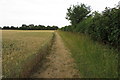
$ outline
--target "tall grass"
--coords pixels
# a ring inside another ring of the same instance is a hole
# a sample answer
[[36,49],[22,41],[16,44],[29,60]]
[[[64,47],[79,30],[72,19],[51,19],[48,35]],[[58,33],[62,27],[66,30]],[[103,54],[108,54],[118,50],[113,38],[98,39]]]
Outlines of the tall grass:
[[80,71],[81,78],[117,78],[118,76],[118,52],[106,45],[101,44],[97,42],[92,41],[88,36],[82,34],[78,34],[69,32],[58,31],[61,36],[62,37],[65,44],[70,50],[72,54],[72,56],[75,60],[76,64],[76,68]]

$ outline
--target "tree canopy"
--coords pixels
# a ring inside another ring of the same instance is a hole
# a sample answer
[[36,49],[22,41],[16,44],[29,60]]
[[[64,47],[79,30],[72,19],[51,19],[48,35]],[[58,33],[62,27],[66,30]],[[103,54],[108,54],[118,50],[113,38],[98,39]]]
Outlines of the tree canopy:
[[76,5],[72,7],[68,8],[67,16],[66,18],[71,21],[71,25],[63,27],[62,29],[61,27],[61,30],[68,31],[76,32],[81,33],[83,33],[91,36],[92,39],[95,40],[102,42],[106,44],[106,43],[111,45],[119,49],[120,51],[120,22],[119,24],[120,20],[120,5],[119,3],[116,7],[112,8],[106,7],[105,10],[100,13],[96,11],[91,14],[89,14],[90,12],[90,7],[87,7],[83,4],[79,5]]
[[74,5],[68,8],[67,11],[68,11],[67,14],[66,19],[70,20],[72,25],[74,25],[74,26],[84,19],[85,18],[86,18],[91,11],[90,8],[90,6],[86,6],[85,4],[81,4],[79,5]]
[[36,25],[32,24],[26,25],[27,24],[22,24],[22,26],[21,27],[17,27],[11,26],[12,27],[6,26],[5,26],[1,29],[9,29],[12,30],[10,29],[15,30],[57,30],[58,28],[58,26],[47,26],[47,27],[43,25]]

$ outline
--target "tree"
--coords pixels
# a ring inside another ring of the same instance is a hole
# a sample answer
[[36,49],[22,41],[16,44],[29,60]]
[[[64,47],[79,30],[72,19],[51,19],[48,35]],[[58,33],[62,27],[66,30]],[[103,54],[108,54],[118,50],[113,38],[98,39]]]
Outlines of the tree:
[[34,30],[35,28],[34,24],[29,24],[29,28],[30,30]]
[[10,29],[10,27],[9,26],[5,26],[1,29]]
[[52,27],[48,25],[46,28],[48,30],[52,29],[50,28]]
[[22,24],[22,27],[26,27],[27,25],[26,24]]
[[58,28],[58,26],[52,26],[52,29],[50,30],[57,30]]
[[90,8],[90,6],[86,7],[86,5],[85,4],[82,4],[78,5],[74,5],[71,7],[70,7],[67,9],[68,11],[66,15],[67,15],[66,18],[66,19],[70,20],[72,25],[75,26],[76,25],[85,18],[86,18],[91,11]]
[[27,30],[29,28],[26,24],[22,24],[22,27],[21,25],[20,29],[25,30]]
[[13,26],[11,26],[10,29],[17,29]]

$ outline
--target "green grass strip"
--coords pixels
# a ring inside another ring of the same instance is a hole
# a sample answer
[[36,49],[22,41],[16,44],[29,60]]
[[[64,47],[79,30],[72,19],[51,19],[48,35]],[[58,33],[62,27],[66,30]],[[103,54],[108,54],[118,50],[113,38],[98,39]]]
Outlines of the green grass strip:
[[65,44],[70,50],[72,54],[72,56],[75,60],[76,64],[76,67],[79,71],[82,78],[117,78],[118,76],[118,52],[116,51],[112,48],[110,50],[110,47],[106,45],[101,44],[90,39],[90,37],[86,36],[86,35],[74,33],[68,32],[58,31],[58,32],[61,36]]

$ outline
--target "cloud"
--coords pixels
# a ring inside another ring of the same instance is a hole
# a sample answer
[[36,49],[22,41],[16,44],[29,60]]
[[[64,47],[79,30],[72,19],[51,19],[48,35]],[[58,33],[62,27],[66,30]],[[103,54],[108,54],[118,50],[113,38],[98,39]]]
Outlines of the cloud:
[[0,0],[0,19],[1,17],[0,22],[0,26],[8,25],[11,26],[11,25],[16,26],[21,26],[23,24],[34,24],[51,25],[56,25],[60,27],[63,26],[71,24],[70,23],[65,18],[67,10],[68,7],[73,4],[77,4],[77,2],[82,3],[86,3],[84,4],[91,5],[94,12],[94,10],[96,10],[100,11],[105,10],[103,9],[107,6],[110,7],[114,7],[114,3],[115,4],[120,0]]

